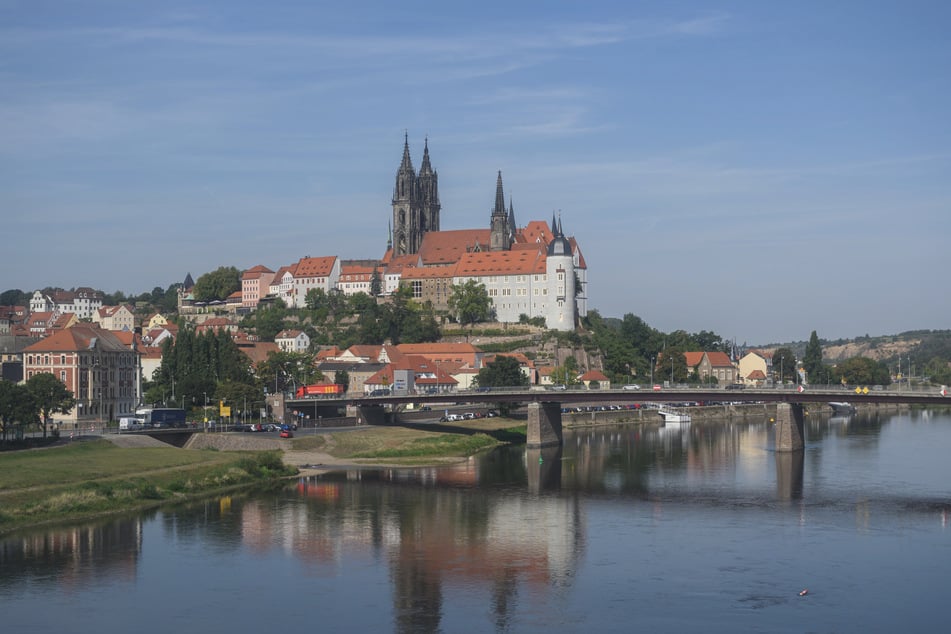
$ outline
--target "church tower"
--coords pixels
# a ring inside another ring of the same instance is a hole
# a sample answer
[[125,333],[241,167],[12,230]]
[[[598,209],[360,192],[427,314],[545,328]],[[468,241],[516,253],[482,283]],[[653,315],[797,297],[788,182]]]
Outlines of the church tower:
[[438,174],[432,169],[428,149],[428,138],[425,144],[423,161],[418,177],[413,167],[408,145],[408,133],[404,138],[404,145],[402,161],[397,172],[392,201],[393,212],[392,227],[392,246],[394,255],[417,254],[425,232],[439,230],[439,220],[440,206],[438,192]]
[[418,177],[418,185],[420,209],[420,242],[423,234],[429,231],[440,231],[439,222],[440,207],[438,192],[438,175],[431,167],[428,148],[428,137],[424,142],[424,153],[422,163]]
[[509,250],[511,246],[512,230],[509,226],[509,213],[506,209],[504,202],[504,198],[502,182],[501,171],[498,171],[497,184],[495,200],[495,205],[492,212],[490,223],[490,251],[498,251]]

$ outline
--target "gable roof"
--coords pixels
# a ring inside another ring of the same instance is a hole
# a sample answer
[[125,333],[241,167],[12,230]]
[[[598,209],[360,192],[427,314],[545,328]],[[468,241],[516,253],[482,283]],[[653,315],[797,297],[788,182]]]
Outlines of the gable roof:
[[332,272],[335,264],[337,260],[337,256],[327,256],[323,257],[312,257],[302,258],[298,261],[294,276],[298,278],[311,277],[328,277]]
[[463,230],[441,231],[428,232],[423,235],[423,239],[419,249],[418,255],[424,266],[437,266],[458,262],[463,255],[472,250],[477,249],[488,250],[491,233],[489,229],[467,229]]
[[685,363],[688,368],[694,368],[700,364],[703,358],[704,352],[700,351],[691,351],[689,352],[684,352]]
[[465,253],[456,266],[456,277],[468,276],[475,277],[490,275],[517,275],[542,274],[546,272],[545,264],[546,258],[541,248],[535,249],[523,249],[507,251],[481,252]]
[[25,348],[23,352],[77,352],[91,350],[100,350],[110,352],[129,351],[128,347],[123,344],[113,332],[99,328],[90,324],[81,323],[67,329],[56,331],[51,335]]
[[723,352],[707,352],[706,355],[712,367],[733,367],[733,364],[728,355]]

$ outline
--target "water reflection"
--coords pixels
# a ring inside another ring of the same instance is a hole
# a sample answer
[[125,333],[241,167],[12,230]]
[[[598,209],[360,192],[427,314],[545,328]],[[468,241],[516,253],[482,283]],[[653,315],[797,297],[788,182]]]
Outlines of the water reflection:
[[115,578],[129,580],[135,579],[138,560],[142,546],[142,522],[147,517],[119,520],[95,525],[50,529],[0,541],[0,589],[26,583],[35,584],[40,587],[65,592],[83,588],[87,584],[97,580]]
[[[393,629],[404,632],[449,630],[450,618],[488,618],[499,631],[515,629],[528,604],[556,611],[567,589],[578,590],[579,573],[595,564],[585,558],[614,562],[619,543],[641,563],[663,560],[651,580],[662,579],[678,552],[664,550],[669,531],[691,534],[677,547],[695,549],[682,565],[696,573],[695,560],[763,520],[780,527],[790,514],[803,525],[811,514],[843,511],[855,528],[868,531],[885,517],[916,510],[947,524],[949,503],[942,453],[922,455],[921,444],[941,446],[932,438],[951,438],[945,427],[916,416],[870,416],[807,419],[806,451],[776,453],[771,422],[624,426],[566,432],[564,447],[536,449],[509,447],[447,467],[412,470],[356,470],[300,479],[276,491],[251,492],[96,525],[38,531],[0,541],[0,588],[5,596],[17,595],[24,587],[72,592],[103,583],[136,586],[147,534],[157,538],[154,547],[170,554],[187,550],[196,563],[251,557],[246,584],[260,584],[261,562],[276,558],[295,562],[293,577],[327,580],[363,594],[382,584],[373,574],[381,568]],[[723,509],[719,538],[689,532]],[[782,546],[770,541],[756,554],[769,557]],[[934,472],[922,472],[918,460],[937,464]],[[732,558],[760,559],[740,549]],[[323,604],[320,615],[332,614],[336,606]],[[883,445],[891,461],[880,461]],[[761,533],[751,528],[747,541]],[[911,481],[915,488],[894,486]]]

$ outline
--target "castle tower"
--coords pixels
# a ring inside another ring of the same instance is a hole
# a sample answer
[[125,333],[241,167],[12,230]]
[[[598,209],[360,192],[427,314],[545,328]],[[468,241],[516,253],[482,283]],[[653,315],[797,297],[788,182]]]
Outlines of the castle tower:
[[428,138],[425,144],[423,162],[418,177],[413,167],[408,145],[408,133],[404,137],[404,146],[401,164],[397,172],[393,195],[392,246],[394,255],[401,255],[417,253],[422,241],[423,234],[429,231],[438,231],[440,207],[438,192],[438,175],[431,167],[428,149]]
[[504,198],[502,182],[501,171],[498,172],[495,205],[491,214],[490,227],[490,251],[496,251],[509,250],[511,246],[511,232],[509,226],[509,216],[504,203]]
[[574,330],[576,313],[575,292],[575,274],[571,244],[563,234],[560,220],[556,220],[553,213],[551,230],[554,237],[548,246],[546,261],[546,266],[548,293],[548,306],[546,316],[546,326],[550,329],[567,331]]

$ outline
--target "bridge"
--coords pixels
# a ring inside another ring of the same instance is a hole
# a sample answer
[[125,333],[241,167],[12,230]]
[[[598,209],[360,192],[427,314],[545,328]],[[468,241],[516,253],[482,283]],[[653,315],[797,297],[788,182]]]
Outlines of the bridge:
[[683,387],[644,389],[575,389],[489,388],[432,394],[392,394],[380,396],[365,395],[335,398],[293,399],[286,401],[286,406],[298,409],[321,406],[356,406],[362,420],[371,423],[382,419],[383,405],[395,406],[408,404],[429,405],[437,409],[449,402],[456,404],[475,404],[526,403],[528,408],[527,444],[531,449],[562,444],[562,404],[573,404],[713,402],[750,403],[777,403],[777,451],[795,451],[804,449],[802,404],[814,403],[850,402],[855,405],[872,404],[951,405],[947,389],[935,387],[924,389],[888,389],[878,390],[861,387],[846,388],[835,386],[785,386],[780,388],[735,389]]

